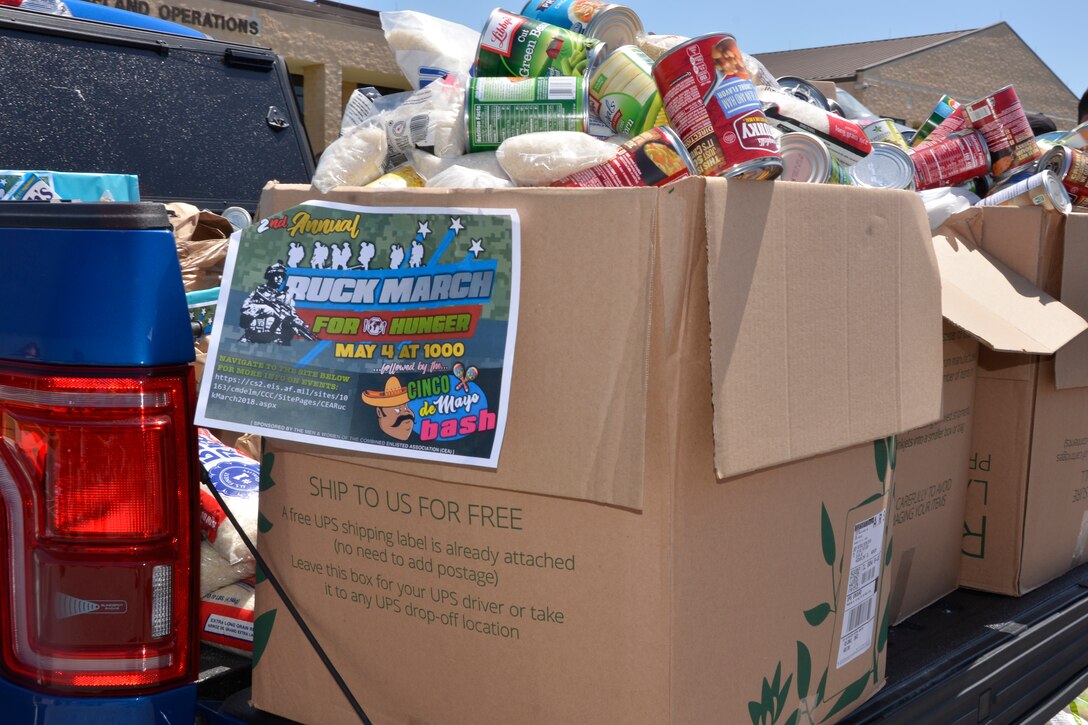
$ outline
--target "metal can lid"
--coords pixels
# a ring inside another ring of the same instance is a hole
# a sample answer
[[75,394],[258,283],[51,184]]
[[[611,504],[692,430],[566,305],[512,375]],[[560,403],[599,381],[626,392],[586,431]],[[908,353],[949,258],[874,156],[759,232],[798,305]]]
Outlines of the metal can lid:
[[252,217],[250,213],[242,207],[233,206],[227,208],[222,211],[221,216],[228,220],[232,226],[236,231],[252,224]]
[[1044,191],[1056,210],[1064,214],[1071,212],[1072,204],[1069,195],[1064,186],[1061,180],[1053,171],[1048,170],[1044,170],[1039,173],[1042,177],[1042,187]]
[[1061,145],[1052,147],[1041,156],[1037,163],[1036,170],[1041,171],[1047,170],[1051,171],[1060,179],[1064,179],[1072,163],[1072,149]]
[[654,65],[655,70],[666,58],[682,51],[686,52],[687,48],[712,39],[718,42],[725,40],[735,40],[733,35],[726,33],[710,33],[687,39],[678,43],[663,53],[655,60]]
[[849,172],[859,186],[894,189],[913,189],[914,185],[915,168],[912,158],[905,150],[894,144],[883,142],[872,142],[872,152],[850,168]]
[[783,180],[807,183],[824,183],[829,179],[831,171],[831,155],[825,143],[814,135],[806,132],[786,132],[779,139],[779,154],[783,163],[783,172],[779,178]]
[[584,78],[589,86],[588,82],[599,66],[609,55],[607,49],[609,47],[604,41],[598,41],[587,49],[587,64]]
[[606,45],[612,48],[635,43],[637,37],[644,29],[640,17],[631,9],[623,6],[615,5],[609,5],[597,11],[584,31],[587,36],[599,39]]
[[781,76],[775,80],[785,93],[793,96],[827,111],[831,110],[830,102],[825,95],[814,85],[800,77],[792,76]]

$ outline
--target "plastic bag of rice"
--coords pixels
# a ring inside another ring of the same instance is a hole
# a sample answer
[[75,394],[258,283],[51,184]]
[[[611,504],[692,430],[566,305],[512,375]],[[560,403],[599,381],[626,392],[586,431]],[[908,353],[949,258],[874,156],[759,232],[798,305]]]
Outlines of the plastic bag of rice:
[[[260,466],[257,461],[220,441],[207,429],[199,428],[198,432],[199,458],[212,483],[250,541],[255,543],[257,532]],[[200,521],[201,531],[206,541],[230,564],[253,560],[253,556],[212,493],[202,486]]]

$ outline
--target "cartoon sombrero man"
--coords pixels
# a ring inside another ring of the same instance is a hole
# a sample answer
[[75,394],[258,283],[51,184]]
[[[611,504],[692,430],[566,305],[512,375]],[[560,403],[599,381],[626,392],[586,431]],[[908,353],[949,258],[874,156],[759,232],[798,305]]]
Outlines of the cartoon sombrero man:
[[409,398],[406,387],[402,386],[397,376],[391,376],[386,381],[383,391],[370,390],[363,391],[361,397],[363,402],[375,408],[379,426],[383,432],[393,438],[400,440],[407,440],[411,435],[415,421],[413,411],[407,406]]

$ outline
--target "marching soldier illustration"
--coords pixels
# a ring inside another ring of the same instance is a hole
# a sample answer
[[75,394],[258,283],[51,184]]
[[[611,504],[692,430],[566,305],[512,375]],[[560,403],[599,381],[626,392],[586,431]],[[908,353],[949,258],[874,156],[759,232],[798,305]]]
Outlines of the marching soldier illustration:
[[309,340],[319,339],[296,313],[293,302],[285,287],[287,272],[281,259],[264,270],[265,283],[258,286],[248,295],[241,308],[240,323],[244,330],[241,342],[290,345],[296,335]]

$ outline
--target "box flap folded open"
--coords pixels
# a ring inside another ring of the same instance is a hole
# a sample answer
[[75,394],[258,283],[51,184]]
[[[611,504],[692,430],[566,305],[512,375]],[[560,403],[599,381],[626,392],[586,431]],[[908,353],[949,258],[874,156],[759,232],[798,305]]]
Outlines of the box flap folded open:
[[[1077,213],[1067,216],[1066,227],[1062,285],[1062,302],[1082,317],[1088,317],[1088,214]],[[1055,359],[1056,386],[1060,389],[1088,386],[1088,333],[1081,333],[1058,352]]]
[[933,238],[933,246],[940,267],[942,290],[942,305],[945,318],[996,351],[1051,355],[1088,327],[1084,319],[991,254],[979,247],[976,240],[983,212],[976,209],[966,211],[950,219]]
[[939,418],[942,360],[939,282],[925,212],[917,195],[907,192],[855,188],[846,193],[832,186],[711,180],[707,184],[706,212],[709,267],[715,454],[716,473],[722,478],[831,451],[925,425]]

